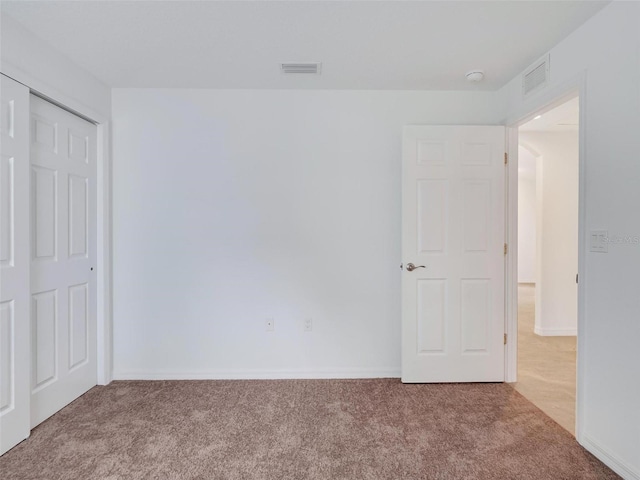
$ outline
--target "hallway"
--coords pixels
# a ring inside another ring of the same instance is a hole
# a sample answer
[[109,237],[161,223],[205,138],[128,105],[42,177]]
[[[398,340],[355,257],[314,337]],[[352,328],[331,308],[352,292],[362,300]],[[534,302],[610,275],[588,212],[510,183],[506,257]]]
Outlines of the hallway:
[[535,307],[535,284],[519,284],[518,289],[518,382],[514,384],[514,388],[569,432],[575,436],[576,367],[576,336],[539,336],[534,333]]

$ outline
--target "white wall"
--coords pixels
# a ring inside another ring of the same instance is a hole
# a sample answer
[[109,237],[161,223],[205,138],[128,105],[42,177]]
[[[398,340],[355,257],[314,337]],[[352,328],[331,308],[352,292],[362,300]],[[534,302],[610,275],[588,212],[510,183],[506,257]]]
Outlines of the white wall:
[[536,158],[527,150],[521,147],[518,151],[519,172],[518,179],[518,283],[535,283],[536,277]]
[[[408,124],[494,124],[493,94],[479,93],[364,91],[126,90],[113,90],[114,146],[114,289],[115,377],[120,378],[343,376],[400,376],[400,266],[401,126]],[[275,318],[275,332],[265,333],[265,318]],[[303,320],[313,318],[313,332],[303,332]]]
[[83,69],[57,50],[24,28],[5,14],[0,14],[0,71],[16,80],[97,121],[109,120],[111,108],[111,90],[87,71]]
[[[640,234],[640,217],[637,212],[640,201],[640,160],[640,2],[613,2],[554,48],[551,52],[551,89],[563,86],[586,70],[586,90],[584,95],[586,124],[582,125],[585,137],[585,188],[586,230],[607,229],[610,235],[631,236]],[[640,244],[610,244],[608,254],[586,252],[584,279],[585,297],[584,319],[578,347],[582,362],[579,367],[586,377],[579,387],[582,393],[581,420],[578,436],[579,441],[627,478],[640,478],[640,347],[640,294],[640,277],[637,272],[640,261]],[[502,91],[506,117],[516,118],[531,111],[539,100],[522,101],[520,78],[515,78]]]
[[577,287],[574,276],[578,273],[578,243],[579,155],[579,144],[578,131],[553,133],[549,132],[520,132],[520,142],[532,148],[538,155],[538,175],[537,182],[540,186],[538,221],[539,221],[536,256],[538,260],[536,298],[535,333],[542,335],[577,335]]

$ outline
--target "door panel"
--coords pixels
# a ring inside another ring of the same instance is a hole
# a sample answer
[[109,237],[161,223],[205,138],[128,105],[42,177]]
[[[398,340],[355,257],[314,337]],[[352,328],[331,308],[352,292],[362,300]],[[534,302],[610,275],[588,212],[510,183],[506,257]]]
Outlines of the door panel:
[[0,455],[29,436],[29,370],[30,307],[29,298],[29,154],[29,93],[28,88],[4,76],[0,75],[0,250]]
[[[431,382],[504,381],[504,257],[503,246],[505,235],[504,173],[505,131],[502,127],[438,126],[405,126],[403,144],[403,238],[402,319],[402,379],[406,382]],[[419,267],[412,271],[405,269],[409,262]]]
[[12,366],[13,360],[15,353],[12,340],[15,329],[15,318],[13,305],[13,301],[0,302],[0,377],[2,380],[0,383],[0,413],[4,412],[11,407],[12,401],[14,394],[14,374]]
[[87,258],[88,222],[88,213],[89,209],[88,200],[88,179],[70,174],[69,179],[69,258],[82,257]]
[[446,234],[448,229],[447,226],[448,219],[447,212],[449,186],[447,180],[437,179],[430,180],[420,180],[417,185],[418,191],[417,199],[418,203],[418,213],[417,217],[418,227],[418,252],[425,254],[436,252],[444,253],[446,249],[447,239]]
[[34,390],[42,388],[54,381],[57,375],[57,356],[56,352],[57,342],[57,315],[58,309],[57,290],[41,292],[32,296],[32,343],[31,347],[32,357],[32,386]]
[[418,349],[418,354],[432,353],[443,354],[446,349],[446,319],[447,301],[446,290],[447,286],[445,280],[441,279],[421,279],[417,280],[418,296],[417,300],[418,304],[417,310],[419,315],[417,319]]
[[70,334],[69,357],[69,365],[70,371],[82,365],[88,361],[89,339],[89,314],[88,293],[89,287],[87,283],[69,287],[69,330]]
[[57,253],[57,237],[56,233],[57,227],[57,171],[42,167],[32,166],[32,202],[33,220],[32,231],[33,239],[32,243],[33,247],[33,261],[49,260],[55,260]]
[[35,426],[69,403],[96,384],[96,282],[95,277],[96,235],[96,126],[39,98],[31,97],[31,106],[32,238],[31,290],[32,294],[32,368],[31,427]]

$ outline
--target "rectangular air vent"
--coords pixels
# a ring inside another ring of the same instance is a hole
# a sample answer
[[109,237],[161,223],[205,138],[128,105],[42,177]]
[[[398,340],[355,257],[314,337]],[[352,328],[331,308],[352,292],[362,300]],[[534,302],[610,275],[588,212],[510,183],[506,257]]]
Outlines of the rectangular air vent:
[[548,54],[536,62],[525,71],[523,75],[522,81],[523,97],[527,97],[536,92],[544,88],[548,84],[549,80],[550,54]]
[[311,62],[313,63],[295,63],[282,63],[281,68],[282,72],[288,74],[320,74],[321,68],[321,63]]

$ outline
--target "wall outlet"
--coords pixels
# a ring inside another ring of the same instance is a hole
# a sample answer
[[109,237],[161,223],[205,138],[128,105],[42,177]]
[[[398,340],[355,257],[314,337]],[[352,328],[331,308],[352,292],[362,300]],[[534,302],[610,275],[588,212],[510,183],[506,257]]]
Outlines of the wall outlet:
[[306,332],[311,332],[313,328],[313,323],[312,318],[305,318],[303,326],[303,331]]
[[267,332],[271,332],[275,331],[275,322],[273,318],[267,318],[265,321],[265,328]]

